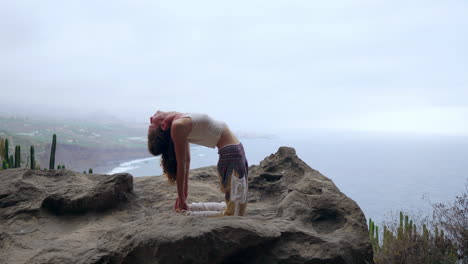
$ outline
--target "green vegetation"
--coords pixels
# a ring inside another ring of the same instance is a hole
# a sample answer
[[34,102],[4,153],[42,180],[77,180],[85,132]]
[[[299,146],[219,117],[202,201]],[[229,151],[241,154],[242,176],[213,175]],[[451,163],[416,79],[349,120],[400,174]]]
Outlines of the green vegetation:
[[[21,168],[21,145],[16,145],[15,148],[14,155],[8,155],[9,153],[8,148],[10,144],[10,140],[0,138],[0,159],[1,157],[0,169]],[[36,156],[36,149],[34,145],[30,145],[29,150],[29,155],[25,166],[31,169],[36,170],[40,170],[41,168],[37,161]],[[50,152],[50,158],[49,169],[55,169],[55,159],[57,142],[57,138],[56,134],[53,134],[52,142]],[[65,165],[62,164],[57,166],[57,169],[65,169]],[[93,169],[89,168],[88,172],[84,171],[83,173],[93,173]],[[46,168],[43,169],[46,170]]]
[[[20,161],[20,166],[31,168],[30,146],[34,146],[35,150],[34,165],[40,164],[45,168],[51,169],[51,161],[55,167],[60,163],[67,163],[70,168],[80,172],[80,168],[99,167],[109,161],[133,159],[146,155],[146,124],[126,123],[119,121],[113,123],[98,121],[91,119],[84,120],[70,119],[36,118],[16,116],[8,117],[0,116],[0,138],[8,139],[10,147],[8,155],[4,158],[0,158],[0,169],[2,169],[3,160],[7,161],[8,168],[13,168],[17,164],[10,164],[10,156],[15,149],[11,146],[20,145],[22,150]],[[109,150],[110,155],[100,155],[90,161],[91,153],[103,150]],[[55,142],[55,156],[54,154],[53,138],[51,147],[51,138],[54,134],[60,137],[60,143]],[[1,153],[5,148],[0,146],[0,154],[4,157],[4,153]],[[116,155],[119,151],[123,155]],[[0,144],[5,144],[1,140]],[[17,159],[15,154],[13,159]]]
[[5,142],[4,140],[0,138],[0,158],[3,162],[4,158],[4,153],[5,155],[4,150],[4,146]]
[[[95,122],[92,120],[75,120],[71,119],[67,120],[40,119],[26,118],[9,118],[0,116],[0,133],[4,133],[12,140],[23,147],[33,145],[36,147],[37,154],[45,151],[49,152],[50,150],[46,148],[50,142],[50,137],[52,131],[60,135],[61,144],[67,144],[85,147],[126,148],[144,148],[146,144],[145,140],[146,136],[146,125],[127,124],[123,123],[106,124],[99,122]],[[138,137],[142,140],[133,139]]]
[[34,146],[31,146],[30,149],[30,168],[34,170],[35,168],[36,170],[36,165],[34,153]]
[[56,134],[53,134],[53,138],[51,148],[50,160],[49,169],[51,169],[51,170],[55,168],[55,160],[56,144]]
[[4,159],[7,160],[8,168],[11,168],[11,164],[9,162],[9,143],[8,139],[5,139],[4,142]]
[[378,226],[369,218],[369,236],[374,253],[374,260],[376,264],[409,264],[418,263],[445,264],[468,263],[468,227],[467,223],[468,215],[468,183],[464,194],[456,197],[456,201],[452,204],[437,204],[433,205],[434,212],[431,220],[413,221],[409,215],[400,211],[399,219],[393,219],[389,222],[389,226],[384,225],[383,230],[379,230]]
[[21,158],[20,154],[21,150],[19,145],[18,144],[15,148],[15,168],[20,168],[21,164]]
[[22,159],[21,154],[21,145],[17,145],[15,146],[14,155],[9,155],[9,150],[10,140],[6,138],[4,139],[0,138],[0,156],[1,164],[0,169],[20,168]]
[[[0,147],[1,169],[17,168],[21,168],[21,144],[16,145],[15,148],[14,155],[9,155],[9,147],[10,143],[9,139],[0,139]],[[26,167],[28,167],[28,162],[30,163],[29,165],[30,169],[40,169],[40,165],[37,162],[35,155],[35,149],[34,145],[30,145],[30,151],[29,156],[27,160]],[[54,168],[55,160],[56,140],[56,136],[54,133],[51,147],[50,168],[52,169]]]
[[369,233],[374,253],[374,260],[376,264],[395,264],[399,263],[403,264],[410,263],[447,263],[456,264],[457,258],[456,249],[452,241],[446,238],[443,231],[439,231],[437,225],[432,232],[427,228],[427,224],[422,224],[422,228],[418,228],[423,232],[418,232],[417,225],[411,220],[409,220],[409,216],[400,212],[400,220],[398,228],[395,231],[384,226],[382,234],[383,239],[380,240],[378,236],[378,228],[372,220],[369,220],[370,226]]

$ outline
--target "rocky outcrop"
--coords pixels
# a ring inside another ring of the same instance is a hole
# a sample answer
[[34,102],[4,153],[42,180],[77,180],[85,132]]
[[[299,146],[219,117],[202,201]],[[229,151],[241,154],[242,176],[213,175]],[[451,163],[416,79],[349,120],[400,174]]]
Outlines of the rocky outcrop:
[[[260,164],[249,168],[249,203],[246,217],[193,217],[173,212],[172,208],[176,197],[175,186],[169,184],[164,177],[141,177],[133,178],[128,174],[101,175],[93,174],[82,174],[66,170],[33,171],[26,169],[11,169],[0,172],[0,263],[338,263],[372,263],[372,250],[368,237],[366,220],[358,205],[339,191],[332,181],[311,168],[296,156],[294,149],[283,147],[265,159]],[[214,166],[192,170],[190,174],[189,191],[189,202],[222,201],[224,196],[219,190],[219,180]]]

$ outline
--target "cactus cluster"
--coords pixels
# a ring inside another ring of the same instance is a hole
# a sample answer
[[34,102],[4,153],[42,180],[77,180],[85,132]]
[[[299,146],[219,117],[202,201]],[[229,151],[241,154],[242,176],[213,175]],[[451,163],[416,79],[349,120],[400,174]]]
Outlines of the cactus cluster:
[[[21,146],[16,144],[14,152],[15,153],[10,155],[9,148],[10,143],[8,139],[0,139],[0,156],[1,160],[0,167],[1,169],[20,168],[22,164],[21,155]],[[37,169],[41,167],[36,163],[34,153],[34,146],[30,146],[30,153],[29,157],[26,162],[25,166],[33,169]]]
[[15,146],[15,150],[14,155],[10,155],[9,152],[9,140],[7,139],[0,139],[0,149],[1,167],[2,169],[15,168],[19,168],[21,165],[21,163],[20,146],[18,145]]
[[[9,147],[10,143],[8,139],[0,139],[0,169],[19,168],[21,167],[21,149],[20,145],[16,145],[15,148],[14,155],[10,155],[9,151]],[[35,156],[35,149],[32,144],[29,149],[29,156],[26,160],[25,166],[33,170],[40,170],[41,166],[37,162]],[[55,169],[55,156],[56,152],[57,138],[56,134],[53,134],[52,142],[51,147],[50,158],[49,169]],[[90,167],[88,171],[83,171],[83,173],[93,173],[93,169]],[[65,169],[65,165],[57,165],[57,169]]]
[[[21,167],[21,149],[20,145],[16,145],[14,155],[9,154],[9,139],[0,139],[0,169],[19,168]],[[41,169],[40,165],[36,163],[35,152],[34,146],[31,145],[30,148],[29,158],[27,160],[25,166],[31,169],[36,170]],[[50,158],[49,169],[54,169],[55,165],[55,158],[57,138],[56,134],[53,134],[53,137],[51,147],[51,153]],[[58,165],[58,169],[65,169],[65,165]]]
[[[397,229],[395,235],[385,224],[384,226],[382,234],[383,237],[381,241],[379,238],[379,230],[377,225],[369,218],[369,230],[370,240],[372,244],[374,251],[383,250],[387,249],[391,243],[395,240],[413,242],[419,239],[424,239],[428,240],[429,234],[430,233],[425,224],[423,226],[423,232],[422,236],[417,232],[417,228],[413,221],[409,219],[408,215],[404,215],[403,212],[400,212],[400,218],[399,225]],[[435,227],[435,233],[438,234],[438,229],[439,228]],[[442,231],[442,235],[441,239],[444,239]]]
[[[379,227],[369,218],[369,237],[375,254],[379,254],[385,256],[395,255],[400,257],[405,255],[405,252],[412,251],[416,256],[416,251],[423,255],[432,256],[436,254],[440,255],[441,258],[450,259],[456,258],[456,251],[451,241],[446,238],[443,230],[439,230],[437,226],[434,229],[432,233],[424,223],[422,229],[418,233],[417,225],[406,215],[400,212],[399,219],[399,224],[395,231],[391,231],[385,224],[383,227],[381,239],[379,239]],[[441,251],[437,250],[444,249]]]

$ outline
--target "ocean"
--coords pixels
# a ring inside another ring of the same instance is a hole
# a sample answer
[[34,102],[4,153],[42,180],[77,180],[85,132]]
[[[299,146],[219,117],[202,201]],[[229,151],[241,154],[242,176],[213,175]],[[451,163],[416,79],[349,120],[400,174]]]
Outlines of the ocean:
[[[250,165],[257,164],[267,156],[277,151],[280,146],[295,147],[297,155],[311,167],[331,179],[343,193],[357,202],[367,217],[380,224],[391,215],[395,215],[401,210],[417,215],[429,215],[431,211],[431,203],[446,202],[452,201],[465,190],[465,186],[468,182],[468,137],[429,135],[403,135],[376,133],[312,133],[308,134],[295,134],[278,136],[273,138],[241,138]],[[149,156],[148,157],[123,163],[107,173],[128,172],[135,176],[153,176],[162,174],[158,158]],[[193,145],[191,145],[191,168],[215,165],[218,159],[217,150]]]

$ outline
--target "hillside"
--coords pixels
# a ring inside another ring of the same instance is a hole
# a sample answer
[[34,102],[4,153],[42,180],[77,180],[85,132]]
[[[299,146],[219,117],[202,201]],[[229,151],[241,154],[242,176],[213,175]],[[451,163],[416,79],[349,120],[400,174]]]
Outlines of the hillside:
[[48,167],[50,145],[53,133],[57,135],[57,143],[56,164],[62,164],[73,170],[82,171],[88,168],[92,168],[97,172],[103,172],[117,165],[121,162],[131,159],[144,157],[148,155],[146,149],[146,129],[144,125],[127,124],[114,119],[109,118],[110,122],[97,122],[93,120],[73,119],[68,120],[62,119],[31,118],[24,116],[0,116],[0,138],[8,138],[10,142],[9,152],[14,151],[14,146],[21,145],[21,152],[22,166],[25,166],[28,159],[30,145],[35,146],[36,158],[41,167]]

